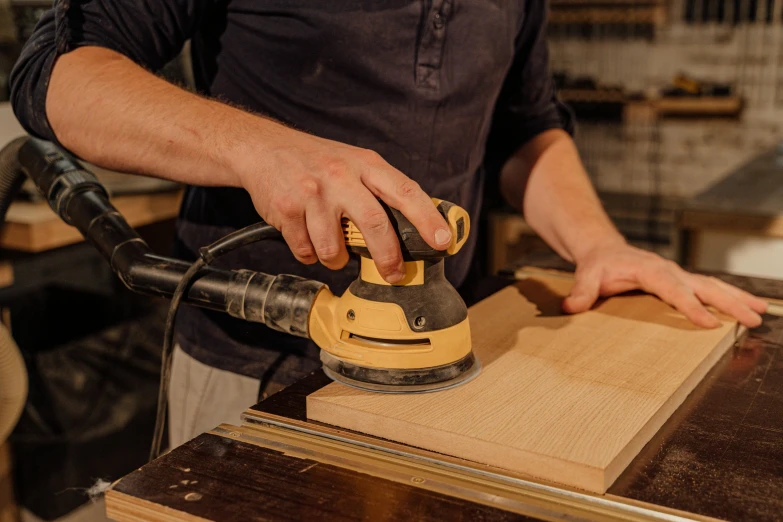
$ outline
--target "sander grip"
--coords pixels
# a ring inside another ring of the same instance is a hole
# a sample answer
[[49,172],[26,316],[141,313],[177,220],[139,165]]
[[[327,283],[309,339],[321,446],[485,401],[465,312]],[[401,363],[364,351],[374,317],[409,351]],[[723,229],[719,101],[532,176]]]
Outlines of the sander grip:
[[[432,198],[433,203],[449,227],[452,236],[451,243],[443,250],[434,249],[426,242],[418,230],[402,212],[389,206],[379,199],[379,202],[385,211],[399,240],[404,262],[421,261],[434,261],[455,254],[462,248],[466,241],[470,230],[470,216],[462,207],[450,202]],[[342,219],[342,225],[345,243],[349,250],[366,258],[372,258],[362,234],[353,222],[347,219]]]

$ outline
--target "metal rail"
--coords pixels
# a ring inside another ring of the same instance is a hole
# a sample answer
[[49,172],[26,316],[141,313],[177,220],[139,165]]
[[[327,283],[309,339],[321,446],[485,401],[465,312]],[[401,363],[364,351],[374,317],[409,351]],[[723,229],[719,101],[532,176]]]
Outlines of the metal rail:
[[592,494],[504,474],[491,468],[413,448],[406,450],[404,446],[311,423],[300,422],[250,410],[243,415],[243,426],[238,428],[224,425],[212,431],[213,434],[280,451],[288,455],[298,456],[360,472],[517,513],[547,520],[632,521],[663,521],[712,520],[701,516],[633,501]]

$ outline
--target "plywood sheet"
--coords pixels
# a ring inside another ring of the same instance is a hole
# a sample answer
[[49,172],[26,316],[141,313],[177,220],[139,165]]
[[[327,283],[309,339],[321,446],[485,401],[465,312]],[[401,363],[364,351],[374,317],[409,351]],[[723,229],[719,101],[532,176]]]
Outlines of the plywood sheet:
[[560,314],[560,303],[573,283],[569,277],[548,274],[529,277],[470,308],[473,348],[485,368],[476,380],[455,389],[420,395],[386,395],[366,392],[334,383],[307,397],[307,418],[586,490],[603,493],[741,333],[735,321],[722,316],[723,326],[713,330],[700,330],[675,311],[650,295],[633,295],[610,298],[587,313],[568,317]]

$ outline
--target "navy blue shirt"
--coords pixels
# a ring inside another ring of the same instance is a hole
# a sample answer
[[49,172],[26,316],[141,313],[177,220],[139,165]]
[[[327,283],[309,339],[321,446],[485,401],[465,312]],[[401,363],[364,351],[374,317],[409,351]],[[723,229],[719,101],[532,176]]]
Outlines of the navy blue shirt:
[[[115,50],[154,71],[175,57],[190,38],[196,86],[199,91],[319,136],[374,150],[389,163],[419,183],[427,194],[462,205],[477,220],[483,187],[483,165],[500,165],[529,139],[550,128],[570,128],[570,117],[556,98],[549,68],[545,37],[547,4],[542,0],[57,0],[26,45],[11,77],[12,100],[16,116],[31,134],[56,141],[45,115],[45,96],[55,57],[80,46],[95,45]],[[209,365],[269,381],[287,381],[318,366],[317,351],[312,344],[216,313],[186,307],[179,313],[178,341],[185,351]],[[188,187],[179,219],[176,255],[193,259],[196,249],[231,231],[259,220],[248,194],[241,189]],[[220,266],[300,275],[324,281],[339,295],[358,274],[355,260],[340,272],[298,264],[282,240],[253,245],[217,261]],[[457,286],[464,280],[478,239],[474,234],[466,248],[447,262],[447,276]]]

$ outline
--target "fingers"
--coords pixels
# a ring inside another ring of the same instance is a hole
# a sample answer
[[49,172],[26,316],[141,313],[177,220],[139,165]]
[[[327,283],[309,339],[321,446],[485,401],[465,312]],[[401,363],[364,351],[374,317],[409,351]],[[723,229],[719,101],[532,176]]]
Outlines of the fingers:
[[578,267],[575,283],[570,294],[563,302],[563,310],[570,313],[576,313],[588,310],[600,295],[611,295],[637,288],[657,296],[683,314],[696,325],[706,328],[717,328],[722,322],[705,307],[710,306],[725,314],[733,317],[750,329],[763,323],[760,314],[767,312],[768,305],[766,301],[716,278],[688,273],[671,261],[666,261],[655,255],[643,254],[639,250],[622,247],[610,252],[600,252]]
[[308,154],[298,154],[295,158],[285,156],[288,175],[268,180],[261,191],[255,182],[247,187],[261,215],[280,230],[296,258],[303,263],[312,263],[319,259],[326,267],[340,269],[349,261],[339,221],[342,216],[350,218],[360,230],[381,276],[390,283],[400,282],[405,275],[399,240],[384,209],[375,197],[379,197],[390,206],[402,212],[419,231],[424,239],[431,247],[443,250],[451,244],[451,231],[431,200],[416,183],[386,163],[377,153],[310,137],[297,135]]
[[347,264],[349,257],[341,227],[339,214],[329,211],[323,203],[307,209],[306,220],[307,230],[316,255],[323,265],[333,270],[341,269]]
[[294,256],[297,260],[305,264],[313,264],[318,260],[306,226],[305,209],[297,199],[288,194],[278,195],[274,202],[273,212],[265,216],[266,220],[280,231]]
[[712,277],[707,279],[709,279],[721,288],[741,301],[751,309],[758,314],[766,313],[769,305],[767,301],[751,294],[741,289],[727,283],[717,278]]
[[667,269],[661,269],[653,272],[642,280],[642,287],[645,291],[658,295],[661,299],[681,312],[696,325],[705,328],[716,328],[722,324],[713,314],[708,311],[691,288],[682,282],[677,276]]
[[292,221],[287,221],[285,225],[280,229],[282,235],[296,259],[305,264],[314,264],[318,259],[308,233],[304,220],[303,218],[300,222]]
[[405,273],[399,240],[392,226],[386,213],[380,204],[366,189],[363,194],[359,193],[344,207],[347,215],[358,227],[362,234],[375,264],[382,277],[389,283],[396,283],[404,279]]
[[740,297],[744,297],[739,294],[731,292],[717,283],[711,278],[701,276],[693,275],[691,283],[695,291],[697,297],[704,303],[713,306],[721,312],[735,318],[741,323],[749,328],[753,328],[759,326],[762,320],[759,314],[748,306]]
[[437,210],[430,197],[426,195],[417,183],[381,160],[382,164],[378,163],[362,176],[362,181],[376,196],[380,198],[390,206],[402,212],[418,230],[424,239],[431,247],[441,250],[445,249],[451,243],[451,232],[445,220]]
[[575,275],[575,282],[570,294],[563,302],[562,307],[566,313],[580,313],[589,310],[598,299],[601,283],[602,270],[598,267],[582,271],[578,271]]

